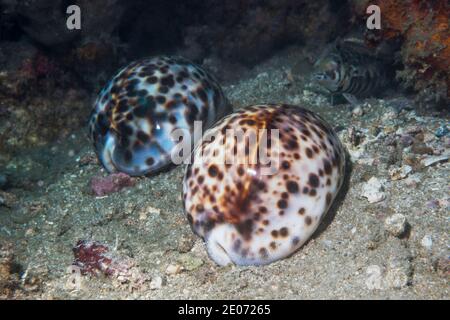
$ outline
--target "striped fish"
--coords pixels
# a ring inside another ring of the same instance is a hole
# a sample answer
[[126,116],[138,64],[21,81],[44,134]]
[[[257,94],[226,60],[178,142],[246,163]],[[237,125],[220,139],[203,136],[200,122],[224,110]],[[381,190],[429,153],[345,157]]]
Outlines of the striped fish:
[[317,61],[314,66],[314,72],[312,76],[312,81],[333,96],[341,94],[351,103],[355,104],[358,98],[364,98],[378,95],[385,88],[391,83],[391,76],[389,73],[389,61],[371,52],[361,44],[354,42],[342,40],[338,41],[326,50]]

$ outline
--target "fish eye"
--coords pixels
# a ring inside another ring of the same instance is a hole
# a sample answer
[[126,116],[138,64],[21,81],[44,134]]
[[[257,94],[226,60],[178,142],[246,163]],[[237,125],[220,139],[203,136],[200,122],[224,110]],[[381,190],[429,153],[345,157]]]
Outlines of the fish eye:
[[325,74],[327,74],[327,77],[333,80],[336,78],[335,72],[333,71],[329,71]]
[[320,80],[318,81],[323,80],[326,78],[326,75],[322,73],[315,73],[317,74],[313,74],[315,75],[313,76],[315,80]]

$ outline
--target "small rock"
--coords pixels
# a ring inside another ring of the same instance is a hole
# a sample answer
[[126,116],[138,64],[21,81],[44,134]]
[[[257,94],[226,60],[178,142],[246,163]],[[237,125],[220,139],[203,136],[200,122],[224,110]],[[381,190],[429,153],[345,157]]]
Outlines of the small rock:
[[386,288],[387,287],[396,289],[400,289],[407,286],[410,280],[410,270],[409,265],[401,263],[393,264],[391,263],[386,274],[385,281]]
[[179,273],[181,272],[183,268],[179,265],[169,265],[166,269],[166,274],[170,275],[174,275]]
[[364,227],[364,233],[366,241],[365,241],[367,249],[372,250],[374,250],[378,248],[382,243],[386,241],[386,237],[383,226],[379,221],[373,219],[369,219]]
[[415,135],[420,133],[423,132],[423,128],[421,126],[417,125],[409,125],[411,126],[407,126],[404,131],[405,132],[409,134]]
[[425,154],[431,155],[433,154],[433,150],[430,146],[429,148],[425,143],[417,142],[416,142],[412,145],[411,150],[412,152],[416,154],[424,155]]
[[443,125],[439,127],[435,132],[436,137],[440,138],[441,137],[445,136],[446,135],[450,132],[449,127],[445,125]]
[[416,188],[419,184],[421,180],[418,175],[413,175],[415,176],[411,176],[406,179],[405,180],[405,184],[409,187]]
[[401,237],[404,233],[406,230],[407,225],[407,221],[405,216],[401,214],[394,214],[386,219],[385,222],[385,228],[388,232],[397,237]]
[[155,276],[157,277],[153,277],[150,283],[150,289],[153,290],[161,289],[163,285],[164,280],[163,279],[161,276]]
[[359,106],[355,108],[352,111],[352,115],[356,117],[359,117],[363,115],[364,113],[363,109]]
[[408,165],[404,165],[398,168],[393,168],[389,170],[389,174],[392,180],[394,181],[403,179],[407,177],[409,173],[411,173],[413,169],[412,168],[412,167]]
[[84,166],[90,164],[98,164],[99,162],[97,156],[92,152],[93,153],[88,153],[82,156],[76,160],[79,164],[80,166]]
[[447,137],[444,137],[442,145],[443,145],[443,147],[448,149],[449,147],[450,149],[450,137],[446,136]]
[[188,271],[192,271],[198,268],[204,264],[204,261],[201,259],[192,255],[193,254],[185,254],[180,257],[179,262],[183,265],[183,269],[184,269]]
[[394,126],[387,125],[387,127],[386,125],[383,129],[383,132],[386,134],[390,134],[395,132],[396,131]]
[[9,208],[12,208],[17,202],[17,197],[13,194],[8,192],[0,191],[0,206],[5,206]]
[[426,131],[423,135],[424,139],[423,142],[427,143],[431,143],[431,142],[435,141],[436,137],[434,134],[427,132]]
[[107,195],[111,193],[117,192],[126,187],[134,186],[135,180],[126,174],[124,173],[115,173],[105,177],[93,177],[91,180],[91,189],[95,196],[102,196]]
[[36,231],[32,228],[28,228],[25,233],[26,238],[27,237],[31,237],[35,235],[36,233]]
[[161,213],[161,209],[152,207],[153,206],[147,205],[149,206],[145,206],[138,211],[140,220],[146,220],[148,215],[149,214],[154,215],[158,215]]
[[414,140],[414,138],[410,135],[402,135],[399,140],[401,146],[405,148],[413,144]]
[[423,247],[427,250],[431,250],[433,242],[431,235],[426,235],[422,238],[421,243],[422,247]]
[[365,151],[360,149],[358,150],[348,149],[348,151],[350,155],[350,160],[353,162],[357,162],[363,156],[364,152]]
[[383,182],[377,178],[373,177],[369,179],[369,180],[363,187],[362,196],[367,198],[368,202],[370,203],[374,203],[379,202],[385,199],[386,196],[384,191],[385,187]]
[[426,207],[430,209],[435,209],[439,208],[440,202],[439,204],[439,200],[433,199],[435,200],[431,200],[426,203]]
[[449,256],[444,254],[444,255],[439,256],[434,262],[434,266],[435,270],[445,276],[450,277],[450,258]]
[[83,285],[83,280],[80,269],[78,266],[72,265],[66,269],[66,271],[69,275],[64,285],[64,289],[71,291],[77,291],[82,289]]
[[421,161],[421,164],[425,167],[427,167],[437,163],[442,162],[448,161],[449,157],[450,159],[450,154],[443,154],[445,155],[427,157]]
[[397,119],[398,117],[398,113],[392,108],[387,108],[383,115],[382,116],[382,120],[385,122],[390,120]]
[[377,265],[369,265],[371,266],[367,267],[366,273],[368,276],[365,282],[366,286],[371,290],[379,290],[383,288],[383,284],[382,271],[381,267]]

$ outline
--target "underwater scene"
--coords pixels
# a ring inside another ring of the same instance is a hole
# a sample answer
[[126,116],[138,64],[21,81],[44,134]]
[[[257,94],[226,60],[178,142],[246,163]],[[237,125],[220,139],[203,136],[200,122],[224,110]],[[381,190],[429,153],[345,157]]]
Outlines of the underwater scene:
[[126,0],[0,0],[0,300],[182,299],[450,299],[450,28],[450,3],[446,0],[226,0]]

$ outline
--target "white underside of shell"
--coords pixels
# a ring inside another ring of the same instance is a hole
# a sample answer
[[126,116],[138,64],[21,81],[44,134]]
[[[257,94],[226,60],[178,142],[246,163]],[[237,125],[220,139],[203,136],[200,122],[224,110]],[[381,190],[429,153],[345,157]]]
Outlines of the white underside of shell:
[[[263,265],[285,258],[293,253],[310,239],[331,206],[343,182],[345,159],[345,153],[337,137],[323,120],[309,111],[297,111],[293,109],[281,114],[276,126],[284,132],[280,141],[272,140],[272,152],[274,145],[280,145],[278,164],[280,168],[272,175],[262,175],[260,166],[247,167],[240,164],[227,165],[219,160],[233,152],[235,144],[220,145],[222,128],[228,126],[232,128],[245,126],[248,119],[258,119],[259,112],[279,112],[282,107],[272,106],[260,106],[255,110],[229,116],[221,123],[205,132],[205,136],[213,135],[217,138],[194,150],[194,162],[187,170],[183,186],[186,211],[196,233],[204,238],[210,257],[219,265],[226,265],[232,263],[238,265]],[[243,143],[237,143],[237,152],[244,150]],[[250,132],[256,120],[245,128]],[[254,154],[252,145],[249,154]]]

